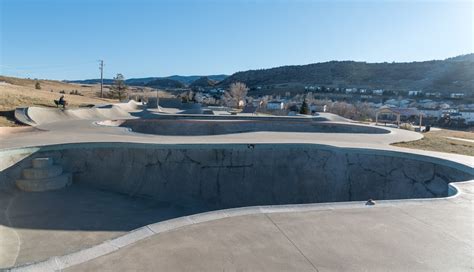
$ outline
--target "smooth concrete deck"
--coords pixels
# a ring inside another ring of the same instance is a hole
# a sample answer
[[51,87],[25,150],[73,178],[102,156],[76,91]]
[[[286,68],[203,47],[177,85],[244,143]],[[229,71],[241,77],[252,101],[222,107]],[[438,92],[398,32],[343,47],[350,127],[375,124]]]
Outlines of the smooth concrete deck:
[[474,226],[472,194],[466,194],[466,200],[442,200],[420,203],[387,203],[365,208],[362,203],[353,206],[304,212],[267,213],[226,218],[187,226],[153,236],[99,258],[71,267],[64,271],[103,271],[119,269],[129,271],[316,271],[473,271],[473,233]]
[[[34,266],[19,268],[39,270],[63,269],[76,271],[119,270],[212,271],[232,270],[299,271],[387,271],[472,271],[474,255],[474,190],[472,181],[456,185],[462,190],[459,195],[446,199],[422,200],[379,201],[375,206],[366,206],[361,202],[334,204],[250,209],[240,215],[223,216],[218,212],[183,220],[190,223],[173,225],[171,221],[164,221],[164,226],[152,224],[138,235],[131,233],[125,240],[100,242],[122,235],[131,229],[165,219],[161,214],[175,215],[188,212],[173,207],[142,204],[130,209],[111,209],[110,221],[122,225],[132,212],[145,207],[143,217],[138,217],[119,230],[104,228],[98,232],[77,221],[79,231],[66,228],[63,220],[56,220],[65,215],[72,206],[64,205],[64,210],[44,221],[38,219],[46,213],[39,204],[36,212],[12,215],[10,207],[23,198],[11,192],[2,192],[1,207],[5,214],[0,227],[0,256],[14,258],[13,265],[71,253],[63,257],[51,258]],[[245,143],[312,143],[355,148],[392,150],[441,158],[473,167],[474,161],[472,157],[434,152],[411,150],[389,146],[393,142],[420,139],[421,134],[395,129],[386,135],[354,134],[259,132],[210,136],[159,136],[134,133],[122,128],[102,127],[92,124],[95,119],[62,121],[42,125],[37,128],[44,130],[5,136],[0,135],[0,149],[18,148],[63,143],[88,142],[126,142],[172,144]],[[69,192],[73,199],[82,199],[81,195],[95,195],[89,201],[106,192],[87,193],[73,187]],[[113,196],[108,204],[98,204],[96,212],[119,199],[125,207],[131,203],[125,197]],[[45,253],[41,253],[42,241],[57,238]],[[45,224],[31,227],[20,226],[23,220]],[[37,199],[26,197],[24,203],[43,203],[42,196]],[[43,196],[55,203],[66,202],[66,198]],[[78,201],[82,207],[88,207],[88,200]],[[92,246],[90,250],[74,252]],[[104,215],[98,211],[98,218]]]

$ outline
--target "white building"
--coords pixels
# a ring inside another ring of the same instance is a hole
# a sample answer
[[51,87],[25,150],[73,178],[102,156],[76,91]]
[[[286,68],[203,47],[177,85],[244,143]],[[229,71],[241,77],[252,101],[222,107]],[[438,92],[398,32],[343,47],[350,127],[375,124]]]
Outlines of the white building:
[[319,106],[315,104],[310,104],[309,106],[310,112],[324,111],[323,110],[323,106]]
[[439,108],[444,109],[448,109],[452,106],[450,104],[446,103],[440,103],[439,106]]
[[466,123],[474,122],[474,110],[470,110],[464,109],[466,110],[460,110],[459,113],[462,117],[462,118],[466,120]]
[[428,92],[424,95],[427,97],[437,97],[437,98],[441,97],[441,93],[439,92]]
[[455,108],[448,108],[446,109],[442,109],[442,116],[449,115],[458,114],[459,110]]
[[269,101],[267,104],[267,109],[270,110],[280,110],[284,109],[284,102],[282,101],[278,101],[274,100],[276,101]]
[[464,93],[451,93],[450,96],[451,98],[460,99],[464,97]]
[[210,89],[209,92],[213,94],[221,94],[225,92],[225,90],[221,88],[213,88],[215,89]]
[[408,94],[410,96],[417,96],[422,94],[423,92],[419,90],[417,91],[409,91]]
[[385,105],[387,105],[395,107],[399,107],[406,108],[410,104],[410,100],[406,99],[399,100],[395,99],[390,99],[386,101],[385,100]]
[[375,90],[374,90],[371,92],[375,95],[383,95],[384,90],[382,89],[377,89]]
[[419,106],[423,107],[421,108],[433,109],[438,108],[438,103],[429,99],[423,99],[418,102]]
[[345,91],[346,94],[353,93],[357,93],[357,88],[346,88]]

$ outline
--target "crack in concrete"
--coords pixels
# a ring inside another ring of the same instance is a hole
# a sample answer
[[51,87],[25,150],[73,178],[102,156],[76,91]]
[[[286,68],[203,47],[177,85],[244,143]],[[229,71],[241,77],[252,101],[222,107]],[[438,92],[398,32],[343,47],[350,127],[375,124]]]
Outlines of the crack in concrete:
[[17,238],[18,243],[17,246],[15,257],[12,262],[14,266],[16,263],[20,252],[22,241],[21,243],[21,238],[20,236],[13,226],[10,217],[10,208],[13,204],[14,200],[17,198],[18,194],[15,194],[15,196],[11,198],[4,212],[5,218],[8,225],[8,228],[14,233]]
[[315,271],[319,272],[319,270],[317,268],[302,251],[288,236],[271,218],[267,213],[264,213],[265,217],[269,219],[271,222],[286,239],[291,243],[304,258],[314,269]]

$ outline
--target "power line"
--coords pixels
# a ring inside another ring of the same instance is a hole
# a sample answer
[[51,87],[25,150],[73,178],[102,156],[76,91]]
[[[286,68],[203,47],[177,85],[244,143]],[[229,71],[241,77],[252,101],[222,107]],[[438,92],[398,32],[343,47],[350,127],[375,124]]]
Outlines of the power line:
[[103,98],[103,71],[104,63],[103,63],[104,61],[103,60],[99,60],[100,64],[99,63],[99,68],[101,72],[100,74],[101,76],[101,81],[100,90],[101,98]]

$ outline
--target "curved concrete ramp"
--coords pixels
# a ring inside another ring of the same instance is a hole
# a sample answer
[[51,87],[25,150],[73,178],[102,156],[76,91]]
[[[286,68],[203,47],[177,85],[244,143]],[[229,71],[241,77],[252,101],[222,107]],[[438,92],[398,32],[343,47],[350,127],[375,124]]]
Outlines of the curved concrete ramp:
[[130,114],[130,112],[141,110],[141,104],[134,101],[130,101],[127,103],[123,103],[108,105],[97,106],[92,108],[60,109],[62,108],[50,108],[36,107],[20,108],[15,111],[15,116],[17,120],[23,123],[34,126],[39,125],[63,121],[76,120],[96,120],[119,119],[134,118]]
[[36,124],[30,117],[28,114],[28,107],[23,107],[21,108],[17,108],[14,113],[15,119],[19,122],[26,125],[35,126]]

